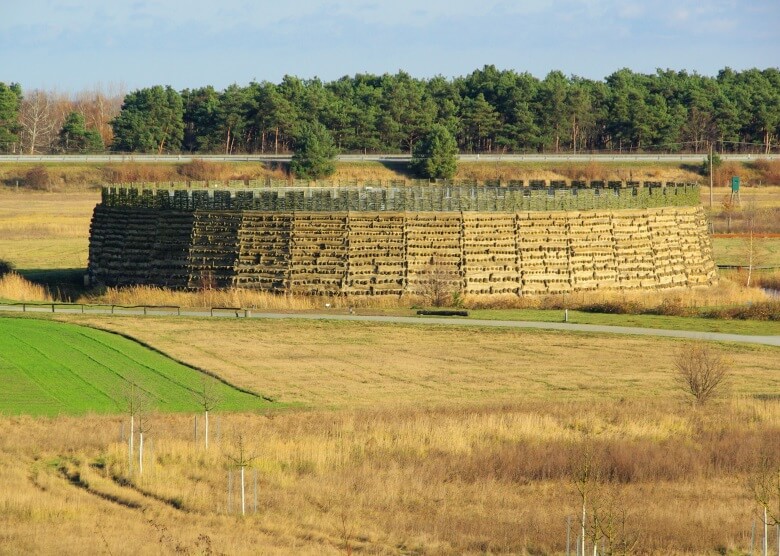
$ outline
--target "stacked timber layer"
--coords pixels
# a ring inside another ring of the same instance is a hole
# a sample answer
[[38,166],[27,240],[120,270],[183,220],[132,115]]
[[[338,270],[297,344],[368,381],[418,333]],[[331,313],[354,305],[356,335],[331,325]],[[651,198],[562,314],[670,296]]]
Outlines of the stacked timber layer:
[[474,294],[507,293],[529,295],[608,289],[650,289],[702,285],[713,282],[716,276],[704,212],[700,207],[682,206],[636,209],[565,211],[472,212],[461,211],[419,212],[361,211],[311,212],[239,210],[186,210],[116,206],[97,205],[91,227],[90,270],[95,280],[110,285],[143,284],[188,288],[233,286],[278,292],[369,295],[426,293],[433,286]]

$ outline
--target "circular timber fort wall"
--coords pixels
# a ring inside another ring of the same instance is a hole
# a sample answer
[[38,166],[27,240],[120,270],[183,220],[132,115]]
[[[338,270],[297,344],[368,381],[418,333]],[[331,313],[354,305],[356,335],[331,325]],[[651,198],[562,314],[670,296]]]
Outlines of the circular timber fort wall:
[[179,288],[242,287],[271,291],[317,294],[383,294],[424,293],[432,280],[444,281],[463,293],[547,294],[599,289],[651,289],[708,284],[716,278],[704,211],[698,206],[698,188],[688,185],[660,187],[574,188],[483,187],[439,185],[415,188],[318,188],[230,191],[136,188],[104,188],[103,201],[94,211],[90,241],[90,272],[95,280],[110,285],[147,284]]

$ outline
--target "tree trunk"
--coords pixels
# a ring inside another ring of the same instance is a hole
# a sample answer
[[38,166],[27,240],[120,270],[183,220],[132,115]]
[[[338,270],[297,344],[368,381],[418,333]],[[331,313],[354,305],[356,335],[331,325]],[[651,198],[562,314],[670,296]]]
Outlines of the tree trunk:
[[134,415],[131,415],[130,431],[129,440],[129,472],[132,473],[132,464],[134,452]]
[[143,474],[143,431],[139,432],[139,475]]
[[241,501],[242,515],[245,515],[245,468],[243,465],[241,468]]
[[586,501],[585,496],[583,496],[582,516],[581,529],[581,554],[584,556],[586,548]]
[[748,274],[746,283],[746,287],[750,287],[752,275],[754,254],[754,243],[753,230],[753,226],[751,223],[749,232],[748,255]]
[[207,409],[205,412],[205,448],[208,449],[209,445],[209,413]]
[[279,131],[279,127],[277,126],[275,130],[274,154],[278,154],[278,145]]

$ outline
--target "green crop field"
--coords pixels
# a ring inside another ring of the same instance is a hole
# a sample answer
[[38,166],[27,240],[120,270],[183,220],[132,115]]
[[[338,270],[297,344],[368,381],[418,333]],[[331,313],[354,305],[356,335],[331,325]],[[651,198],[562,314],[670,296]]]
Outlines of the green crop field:
[[[3,384],[0,394],[0,413],[11,414],[50,415],[118,412],[123,410],[125,392],[132,381],[145,393],[154,409],[162,411],[198,411],[197,391],[202,388],[205,375],[119,335],[82,326],[48,321],[19,318],[0,318],[0,374]],[[260,397],[246,393],[219,382],[212,382],[211,386],[221,399],[220,410],[251,410],[270,407],[271,403]]]

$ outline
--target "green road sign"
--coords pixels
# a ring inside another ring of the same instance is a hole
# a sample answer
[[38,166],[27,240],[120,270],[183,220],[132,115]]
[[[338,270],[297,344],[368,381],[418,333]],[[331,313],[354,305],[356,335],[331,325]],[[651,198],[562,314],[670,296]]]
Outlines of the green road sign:
[[731,186],[732,192],[738,192],[740,187],[740,179],[738,176],[734,176],[731,180]]

